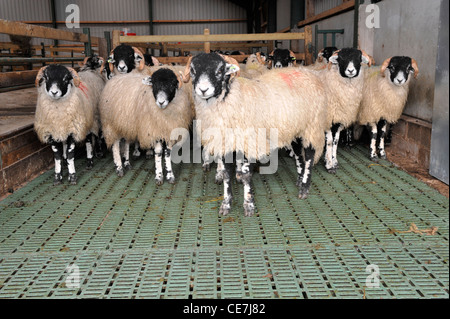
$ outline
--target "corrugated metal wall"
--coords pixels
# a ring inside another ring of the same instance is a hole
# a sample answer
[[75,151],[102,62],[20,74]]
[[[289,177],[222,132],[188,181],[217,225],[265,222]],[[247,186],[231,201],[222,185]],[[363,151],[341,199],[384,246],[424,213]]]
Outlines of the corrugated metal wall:
[[[153,0],[153,20],[187,20],[210,19],[246,19],[246,13],[244,9],[226,0]],[[69,13],[65,12],[67,5],[72,4],[78,5],[80,9],[80,21],[115,21],[148,20],[149,16],[148,0],[56,0],[56,21],[65,21]],[[0,0],[0,18],[18,21],[51,21],[50,0]],[[202,34],[205,28],[209,28],[212,34],[247,33],[246,21],[239,22],[197,23],[154,23],[154,34],[161,35],[173,35]],[[117,29],[129,28],[131,32],[141,35],[146,35],[150,33],[149,23],[143,24],[82,24],[81,27],[90,27],[92,36],[104,37],[104,31],[110,31]],[[8,37],[0,34],[0,41],[8,41]],[[58,29],[67,29],[64,24],[59,24]],[[76,32],[82,32],[82,29],[70,29]],[[41,43],[40,39],[34,43]]]

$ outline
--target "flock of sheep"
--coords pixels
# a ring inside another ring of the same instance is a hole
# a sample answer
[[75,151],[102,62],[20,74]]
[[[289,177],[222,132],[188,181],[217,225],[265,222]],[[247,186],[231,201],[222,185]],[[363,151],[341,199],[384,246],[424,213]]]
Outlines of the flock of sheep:
[[[51,65],[41,68],[36,79],[38,94],[35,122],[35,129],[40,140],[51,145],[55,160],[54,185],[62,183],[62,161],[67,160],[70,183],[76,184],[74,157],[75,144],[86,141],[87,169],[92,167],[94,154],[102,156],[101,139],[112,151],[117,174],[122,177],[125,169],[130,167],[130,143],[135,143],[134,154],[139,155],[139,148],[155,153],[155,178],[158,185],[162,185],[165,178],[170,184],[175,182],[171,161],[171,152],[174,145],[182,140],[182,136],[172,133],[177,129],[190,130],[194,119],[202,124],[193,128],[201,139],[205,160],[204,169],[209,169],[209,159],[214,158],[217,163],[216,182],[224,185],[224,199],[218,212],[224,216],[230,212],[232,200],[231,183],[233,164],[236,163],[236,179],[244,185],[244,214],[251,217],[256,211],[251,183],[252,173],[251,164],[280,148],[289,148],[295,159],[298,175],[299,198],[306,198],[309,193],[312,169],[324,152],[325,167],[332,174],[338,169],[337,150],[340,132],[354,124],[367,125],[371,133],[370,158],[375,161],[380,157],[385,159],[384,140],[387,123],[394,123],[400,118],[407,99],[411,78],[419,73],[417,62],[410,57],[398,56],[387,59],[381,66],[373,66],[374,60],[363,51],[351,48],[326,48],[320,52],[316,63],[310,66],[297,66],[294,55],[288,50],[277,49],[267,57],[260,53],[250,55],[245,64],[239,64],[232,57],[217,53],[202,53],[190,58],[186,66],[160,65],[156,58],[144,54],[136,48],[122,44],[114,49],[106,61],[97,56],[87,57],[79,71],[60,65]],[[228,160],[230,154],[236,154],[235,162]],[[162,163],[164,156],[165,176]]]

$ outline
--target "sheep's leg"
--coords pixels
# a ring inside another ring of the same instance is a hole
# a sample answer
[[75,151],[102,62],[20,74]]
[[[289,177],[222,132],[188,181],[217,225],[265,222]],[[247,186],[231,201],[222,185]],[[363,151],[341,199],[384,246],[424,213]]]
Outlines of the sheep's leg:
[[211,161],[210,154],[205,151],[205,149],[202,150],[203,154],[203,157],[204,161],[202,165],[202,168],[204,172],[208,172],[210,171]]
[[385,146],[385,140],[387,129],[387,121],[385,120],[380,120],[380,121],[378,124],[379,130],[380,128],[379,139],[379,146],[378,144],[379,157],[382,159],[386,159]]
[[242,183],[243,174],[243,166],[246,160],[246,159],[237,157],[236,160],[236,172],[235,176],[238,183]]
[[154,152],[152,148],[151,148],[147,150],[146,153],[146,159],[151,159],[151,158],[154,154]]
[[219,185],[222,184],[224,178],[225,168],[224,163],[222,158],[219,158],[217,162],[217,166],[215,178],[215,183]]
[[171,153],[172,149],[167,146],[165,142],[164,144],[164,156],[166,172],[166,181],[167,179],[168,183],[173,184],[175,183],[175,177],[172,170]]
[[116,172],[119,177],[122,177],[124,174],[121,157],[120,150],[120,139],[116,141],[115,141],[113,145],[112,146],[113,157],[114,163],[116,167]]
[[255,209],[254,197],[252,188],[251,183],[252,173],[251,169],[251,165],[245,157],[242,164],[242,171],[241,180],[244,186],[244,205],[243,203],[244,211],[244,215],[250,217],[254,215]]
[[129,152],[130,147],[130,143],[127,141],[125,141],[123,150],[123,154],[124,158],[123,161],[123,167],[126,169],[131,169],[131,165],[129,160],[130,150]]
[[371,133],[370,152],[370,160],[375,161],[373,162],[378,162],[377,149],[376,145],[377,143],[377,135],[378,133],[377,128],[377,124],[375,123],[373,123],[369,125],[369,130]]
[[334,168],[333,167],[333,156],[332,158],[333,152],[333,135],[331,130],[327,131],[326,132],[326,142],[325,161],[325,167],[329,173],[334,173],[336,172]]
[[75,185],[76,185],[77,181],[75,169],[74,159],[75,157],[75,143],[74,139],[72,135],[69,135],[68,139],[67,140],[67,162],[69,174],[68,181],[69,179],[70,184]]
[[51,146],[54,156],[55,164],[55,168],[54,185],[58,185],[62,183],[62,170],[63,150],[63,143],[59,142],[56,142],[52,139],[50,139]]
[[156,183],[158,186],[162,185],[164,181],[163,176],[162,157],[163,149],[163,145],[161,141],[158,141],[155,146],[155,177]]
[[102,147],[102,132],[100,129],[98,135],[94,135],[94,151],[96,158],[103,158],[104,155]]
[[135,142],[134,145],[133,158],[139,158],[141,154],[140,150],[139,149],[140,145],[139,142]]
[[305,159],[303,172],[301,182],[299,189],[299,198],[302,199],[306,199],[308,196],[311,183],[311,177],[312,171],[314,164],[315,150],[312,146],[308,146],[310,147],[304,148]]
[[233,168],[233,164],[227,163],[225,163],[225,158],[222,158],[222,160],[225,164],[224,165],[225,168],[224,173],[223,183],[224,187],[224,199],[219,210],[219,214],[224,216],[231,212],[232,196],[232,190],[231,175]]
[[343,129],[343,126],[340,124],[335,124],[332,129],[333,137],[333,141],[332,145],[333,149],[332,159],[333,163],[333,168],[335,172],[338,168],[337,151],[337,150],[340,137],[340,134]]
[[86,144],[85,142],[86,147],[87,159],[87,163],[86,167],[88,170],[92,169],[93,165],[93,134],[91,133],[89,133],[86,138]]
[[296,184],[298,186],[302,185],[301,184],[301,182],[304,165],[304,161],[302,149],[302,139],[300,138],[295,140],[295,141],[291,143],[292,152],[294,153],[294,158],[295,158],[298,176]]

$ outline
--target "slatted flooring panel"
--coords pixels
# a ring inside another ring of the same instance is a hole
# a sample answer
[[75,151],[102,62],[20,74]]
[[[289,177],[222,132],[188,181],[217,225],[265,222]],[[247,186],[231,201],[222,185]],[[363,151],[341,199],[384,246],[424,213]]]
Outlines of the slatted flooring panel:
[[[313,298],[449,298],[448,233],[449,203],[447,198],[385,161],[375,164],[367,160],[367,148],[357,147],[350,150],[339,150],[340,169],[336,175],[327,174],[321,161],[314,169],[310,197],[302,201],[297,199],[296,170],[292,159],[280,153],[278,172],[272,175],[255,174],[253,180],[257,213],[249,219],[243,216],[243,190],[240,184],[233,184],[234,197],[233,210],[228,216],[217,216],[224,187],[214,184],[214,170],[204,174],[200,164],[173,164],[177,181],[175,185],[165,184],[159,187],[154,183],[154,161],[142,158],[132,162],[133,168],[121,178],[116,176],[111,156],[96,161],[93,171],[86,171],[84,159],[77,160],[78,184],[53,186],[53,172],[49,171],[0,202],[0,298]],[[422,229],[440,227],[434,236],[411,233],[394,233],[390,230],[408,230],[412,222]],[[366,281],[374,264],[379,270],[379,287],[367,287]]]

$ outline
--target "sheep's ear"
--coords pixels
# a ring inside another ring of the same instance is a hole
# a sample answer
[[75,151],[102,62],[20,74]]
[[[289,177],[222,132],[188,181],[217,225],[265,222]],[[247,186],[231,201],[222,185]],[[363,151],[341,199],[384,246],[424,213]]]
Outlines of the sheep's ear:
[[333,63],[334,64],[338,64],[338,55],[334,55],[329,58],[329,62]]
[[187,61],[183,75],[183,82],[185,83],[189,82],[190,78],[190,73],[191,61],[193,57],[191,56],[190,56]]
[[226,66],[225,71],[225,75],[231,75],[239,72],[240,69],[238,65],[234,64],[231,64],[227,63]]
[[152,86],[152,81],[151,76],[147,76],[149,77],[146,77],[142,79],[142,83],[149,86]]
[[41,68],[38,72],[37,76],[35,80],[35,86],[38,87],[42,84],[43,80],[44,72],[47,67],[48,66],[45,66]]
[[419,70],[417,62],[415,59],[411,59],[412,61],[412,67],[414,70],[414,78],[417,78],[419,73]]

